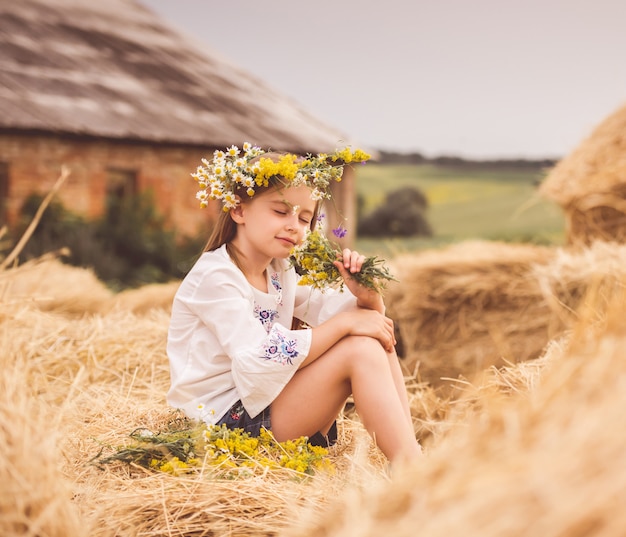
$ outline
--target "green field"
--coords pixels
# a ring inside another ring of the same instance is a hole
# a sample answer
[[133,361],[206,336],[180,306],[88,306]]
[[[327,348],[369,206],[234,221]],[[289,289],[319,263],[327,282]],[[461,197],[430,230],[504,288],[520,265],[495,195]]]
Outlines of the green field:
[[357,169],[357,193],[364,199],[365,213],[384,201],[386,193],[405,186],[413,186],[419,189],[426,195],[429,205],[426,216],[434,232],[434,237],[424,238],[357,239],[356,247],[366,253],[390,254],[427,248],[473,239],[500,240],[510,242],[528,242],[544,244],[557,244],[563,241],[564,218],[560,207],[538,196],[536,188],[546,174],[542,171],[521,169],[465,167],[443,167],[431,165],[387,165],[369,164]]

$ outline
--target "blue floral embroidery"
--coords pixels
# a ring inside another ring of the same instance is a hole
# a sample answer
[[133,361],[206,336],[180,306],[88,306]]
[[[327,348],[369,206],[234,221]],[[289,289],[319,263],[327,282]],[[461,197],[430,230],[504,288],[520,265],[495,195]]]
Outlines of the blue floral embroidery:
[[266,309],[262,309],[259,305],[255,305],[254,312],[268,334],[273,324],[275,319],[279,317],[277,310]]
[[270,280],[272,285],[277,292],[277,294],[276,301],[277,305],[282,305],[282,287],[280,281],[279,276],[277,272],[273,272],[270,277]]
[[288,339],[280,332],[276,330],[272,330],[268,339],[268,343],[264,345],[264,358],[283,365],[292,365],[293,363],[292,359],[298,356],[297,341]]

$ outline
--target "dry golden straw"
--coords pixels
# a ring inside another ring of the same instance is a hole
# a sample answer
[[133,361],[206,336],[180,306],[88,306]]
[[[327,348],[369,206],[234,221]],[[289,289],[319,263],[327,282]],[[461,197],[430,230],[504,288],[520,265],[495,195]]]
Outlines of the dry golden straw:
[[412,464],[389,468],[349,404],[339,422],[340,441],[328,454],[337,471],[306,476],[284,469],[227,478],[207,463],[196,472],[176,476],[118,462],[100,467],[90,461],[130,444],[129,434],[139,427],[158,432],[179,416],[164,403],[170,377],[165,349],[170,304],[177,283],[149,286],[115,295],[88,270],[66,266],[51,256],[17,266],[5,262],[0,273],[0,535],[68,537],[229,536],[414,536],[622,536],[626,527],[626,414],[626,360],[626,245],[597,241],[576,250],[472,241],[443,250],[403,256],[392,261],[399,280],[388,291],[389,312],[399,325],[415,432],[425,448],[425,456]]
[[398,324],[401,343],[400,352],[408,372],[418,371],[420,378],[434,386],[455,386],[448,381],[462,377],[471,377],[489,367],[538,357],[546,344],[562,327],[562,323],[555,323],[550,305],[543,299],[542,290],[533,274],[534,266],[548,263],[555,253],[546,247],[479,241],[471,241],[417,255],[408,254],[394,260],[393,270],[400,282],[391,285],[387,294],[389,305],[388,313]]
[[[138,426],[159,431],[174,416],[163,400],[169,379],[165,348],[172,285],[150,286],[123,297],[109,294],[90,272],[49,260],[1,271],[0,336],[3,375],[0,396],[1,466],[0,534],[8,536],[28,534],[73,536],[204,535],[409,535],[419,526],[427,535],[564,535],[579,529],[607,536],[624,521],[620,506],[626,490],[622,408],[626,367],[621,359],[624,311],[623,270],[626,247],[601,242],[584,251],[520,249],[501,250],[510,280],[487,277],[473,296],[489,296],[491,283],[505,299],[499,308],[546,296],[546,311],[570,311],[568,330],[559,332],[540,357],[486,368],[472,381],[458,382],[454,399],[438,395],[432,386],[412,376],[407,379],[416,431],[427,451],[416,467],[393,468],[390,482],[385,462],[363,430],[353,409],[340,421],[340,444],[330,452],[336,474],[318,473],[304,480],[289,472],[272,472],[232,481],[217,480],[210,467],[197,474],[175,476],[117,464],[100,469],[88,463],[98,452],[129,444],[128,434]],[[459,302],[452,299],[448,285],[447,301],[440,299],[439,314],[451,319]],[[484,271],[491,273],[498,245],[484,244]],[[81,297],[67,291],[69,277],[81,282]],[[456,249],[470,254],[477,266],[475,242]],[[510,271],[518,252],[524,270]],[[549,315],[532,321],[538,325],[555,322]],[[430,270],[435,270],[434,253],[427,253]],[[442,340],[440,354],[445,357],[449,344]],[[443,252],[441,272],[451,258]],[[471,323],[478,330],[481,321],[478,315]],[[575,312],[562,306],[576,302]],[[427,263],[416,255],[416,266]]]
[[563,209],[566,216],[568,241],[572,244],[590,245],[594,240],[626,242],[626,136],[626,106],[623,106],[601,122],[593,131],[570,155],[558,162],[548,175],[540,187],[540,194],[557,202]]
[[338,502],[307,527],[293,528],[289,536],[369,536],[392,535],[399,537],[418,535],[439,536],[459,535],[489,537],[503,536],[561,536],[588,535],[614,537],[622,535],[626,526],[626,440],[624,436],[626,395],[626,362],[622,353],[626,342],[626,279],[609,276],[597,280],[588,293],[578,321],[568,338],[550,345],[527,382],[522,379],[527,373],[521,366],[494,374],[494,378],[468,395],[472,405],[462,409],[463,421],[452,425],[446,437],[433,446],[420,464],[401,470],[391,483],[381,482],[374,490],[357,493]]

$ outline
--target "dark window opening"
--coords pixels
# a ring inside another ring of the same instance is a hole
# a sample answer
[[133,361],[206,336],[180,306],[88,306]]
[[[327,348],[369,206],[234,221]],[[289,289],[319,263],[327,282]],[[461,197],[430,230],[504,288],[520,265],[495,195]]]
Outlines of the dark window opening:
[[130,198],[136,194],[137,190],[137,173],[133,170],[111,168],[107,170],[107,196],[119,200]]
[[0,162],[0,227],[8,224],[8,211],[9,189],[9,174],[8,163],[4,162]]

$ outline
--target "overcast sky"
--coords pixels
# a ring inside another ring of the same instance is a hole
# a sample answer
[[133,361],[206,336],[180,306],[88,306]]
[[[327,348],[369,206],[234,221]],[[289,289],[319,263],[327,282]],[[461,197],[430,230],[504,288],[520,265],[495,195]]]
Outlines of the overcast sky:
[[418,151],[429,156],[454,155],[477,158],[504,157],[542,158],[563,156],[575,148],[602,119],[626,103],[626,2],[617,0],[387,0],[380,2],[329,0],[302,1],[294,0],[139,0],[162,16],[170,25],[189,34],[208,51],[215,52],[232,63],[263,79],[270,87],[291,98],[316,117],[370,148],[404,151]]

